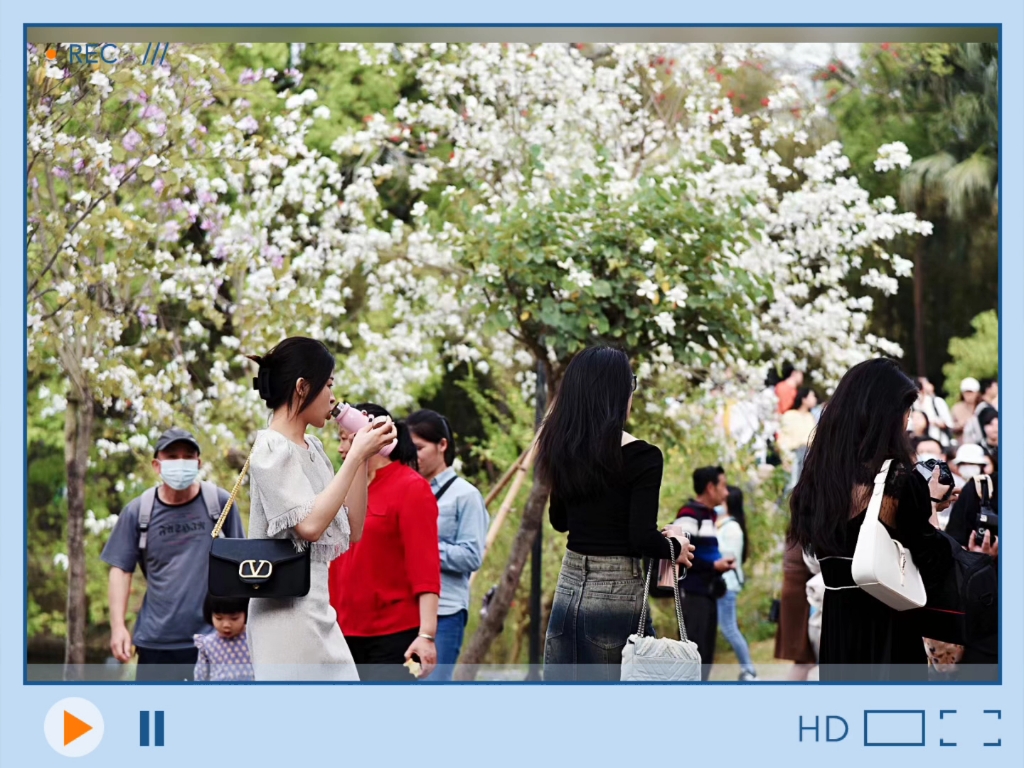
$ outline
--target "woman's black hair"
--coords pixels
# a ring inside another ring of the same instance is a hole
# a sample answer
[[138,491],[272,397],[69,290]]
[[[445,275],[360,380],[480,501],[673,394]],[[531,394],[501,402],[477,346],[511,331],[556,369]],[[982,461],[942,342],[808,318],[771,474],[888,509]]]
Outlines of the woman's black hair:
[[930,420],[927,414],[923,411],[915,409],[912,409],[909,418],[909,424],[907,430],[908,434],[916,437],[913,432],[914,428],[913,422],[916,415],[920,415],[924,420],[925,424],[923,436],[927,436],[929,432],[931,424]]
[[998,418],[998,411],[992,407],[988,407],[983,409],[977,418],[982,431],[993,420]]
[[291,337],[282,341],[264,356],[252,355],[247,357],[259,365],[259,372],[253,383],[268,407],[273,411],[285,405],[292,409],[296,382],[300,377],[309,383],[309,388],[298,407],[297,412],[303,411],[321,392],[328,383],[335,369],[335,358],[322,341],[304,337]]
[[743,544],[740,562],[745,564],[748,554],[748,540],[742,489],[734,486],[728,486],[728,494],[726,502],[726,507],[729,515],[737,521],[743,533]]
[[[418,453],[415,445],[412,441],[408,425],[403,420],[395,421],[397,432],[397,443],[389,457],[393,461],[397,461],[418,471]],[[362,403],[354,406],[357,411],[364,411],[372,418],[383,416],[394,419],[390,413],[380,405],[369,403]]]
[[853,493],[856,485],[869,486],[885,460],[890,459],[907,470],[912,467],[911,445],[906,426],[907,415],[918,395],[918,384],[903,372],[895,361],[887,358],[878,358],[855,365],[843,376],[817,425],[814,439],[808,448],[799,480],[791,495],[789,538],[804,549],[811,548],[816,556],[842,555],[846,548],[846,532],[853,508]]
[[446,417],[441,414],[429,409],[422,409],[410,415],[404,420],[410,431],[421,439],[436,445],[443,439],[447,441],[447,445],[444,455],[445,464],[449,467],[453,465],[456,454],[454,437],[449,423]]
[[212,624],[214,614],[225,615],[244,613],[247,620],[248,610],[248,598],[236,598],[218,597],[208,593],[204,601],[203,610],[204,619],[207,624]]
[[622,351],[606,347],[591,347],[576,354],[566,368],[551,410],[545,419],[538,442],[536,464],[538,476],[564,500],[585,500],[598,496],[608,487],[609,479],[621,473],[623,465],[622,436],[633,386],[633,375],[627,355]]
[[791,410],[798,410],[802,407],[803,402],[813,391],[813,389],[809,387],[803,387],[798,389],[797,394],[792,407]]

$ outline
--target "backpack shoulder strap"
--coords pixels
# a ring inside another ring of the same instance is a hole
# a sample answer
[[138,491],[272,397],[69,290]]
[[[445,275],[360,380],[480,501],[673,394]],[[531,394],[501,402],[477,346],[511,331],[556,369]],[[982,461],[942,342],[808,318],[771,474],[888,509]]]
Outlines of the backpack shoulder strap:
[[155,503],[157,488],[152,486],[141,495],[137,527],[139,532],[138,549],[142,552],[146,551],[148,535],[148,529]]
[[976,475],[973,479],[975,486],[983,504],[989,504],[990,502],[992,485],[991,486],[992,481],[990,475]]
[[210,517],[215,520],[218,520],[222,512],[222,507],[220,503],[218,489],[216,485],[207,481],[201,481],[201,495]]

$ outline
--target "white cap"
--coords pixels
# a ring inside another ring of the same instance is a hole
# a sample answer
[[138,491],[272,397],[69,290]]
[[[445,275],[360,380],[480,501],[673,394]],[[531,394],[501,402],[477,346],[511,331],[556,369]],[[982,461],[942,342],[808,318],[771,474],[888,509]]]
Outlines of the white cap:
[[953,462],[956,465],[966,464],[983,466],[987,464],[986,454],[981,446],[976,444],[963,444],[957,450],[955,458]]
[[968,392],[980,392],[980,384],[978,380],[972,377],[968,377],[963,379],[960,386],[961,393]]

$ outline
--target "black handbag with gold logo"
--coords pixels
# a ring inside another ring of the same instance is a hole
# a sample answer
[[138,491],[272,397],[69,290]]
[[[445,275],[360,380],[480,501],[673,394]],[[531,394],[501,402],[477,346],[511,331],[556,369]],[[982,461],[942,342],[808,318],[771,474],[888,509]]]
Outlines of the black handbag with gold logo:
[[209,560],[209,591],[211,595],[224,598],[293,598],[306,596],[310,589],[310,557],[309,546],[299,551],[293,539],[243,539],[221,538],[220,534],[229,512],[236,499],[249,465],[248,458],[212,533],[213,539]]

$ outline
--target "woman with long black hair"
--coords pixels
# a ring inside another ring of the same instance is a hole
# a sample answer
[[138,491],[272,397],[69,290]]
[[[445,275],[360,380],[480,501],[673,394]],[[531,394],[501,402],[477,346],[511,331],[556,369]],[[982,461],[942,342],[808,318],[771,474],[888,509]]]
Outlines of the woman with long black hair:
[[[657,526],[663,459],[660,449],[624,432],[637,381],[624,352],[604,347],[592,347],[577,354],[567,366],[554,404],[544,423],[538,440],[536,464],[539,479],[551,488],[549,515],[554,530],[568,532],[568,541],[550,615],[545,644],[545,680],[619,680],[622,652],[628,637],[638,629],[644,595],[644,574],[641,557],[670,559],[670,542]],[[686,540],[674,539],[676,560],[686,568],[691,564],[693,548]]]
[[[436,663],[437,653],[435,645],[440,587],[440,564],[438,546],[438,506],[428,482],[418,473],[417,450],[406,423],[397,421],[397,443],[388,458],[376,453],[368,462],[369,480],[366,519],[362,539],[332,565],[329,580],[331,601],[358,668],[360,680],[411,681],[410,670],[402,667],[409,659],[421,664],[421,677],[428,677]],[[364,403],[353,407],[373,417],[392,417],[378,404]],[[341,453],[347,464],[350,435],[340,426]]]
[[[856,365],[844,375],[818,424],[799,481],[791,497],[790,541],[818,558],[826,587],[820,650],[820,680],[927,680],[927,663],[918,611],[896,611],[856,586],[851,575],[852,557],[873,489],[874,478],[886,460],[892,460],[879,519],[910,553],[927,586],[938,583],[953,565],[950,546],[930,523],[933,501],[943,498],[949,488],[938,483],[938,468],[928,482],[915,470],[907,430],[909,415],[918,395],[918,386],[891,359],[879,358]],[[951,503],[951,499],[934,503],[942,510]]]

